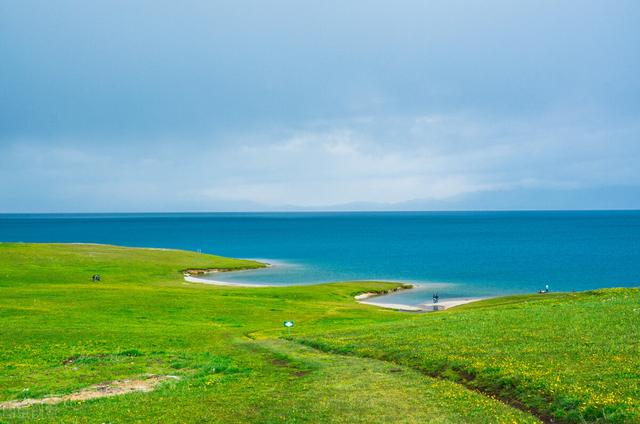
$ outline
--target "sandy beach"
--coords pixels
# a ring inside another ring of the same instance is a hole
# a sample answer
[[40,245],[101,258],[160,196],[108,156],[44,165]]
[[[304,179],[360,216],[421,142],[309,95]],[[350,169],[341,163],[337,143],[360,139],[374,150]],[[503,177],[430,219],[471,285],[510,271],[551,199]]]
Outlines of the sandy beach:
[[194,283],[214,285],[223,286],[246,287],[258,288],[259,287],[274,287],[274,285],[261,284],[239,283],[228,282],[213,280],[202,278],[194,277],[185,273],[184,278],[185,282]]
[[[487,298],[466,298],[446,300],[440,301],[436,304],[427,304],[411,305],[392,303],[386,303],[378,301],[368,300],[385,296],[384,294],[368,293],[364,293],[354,297],[358,303],[385,308],[409,312],[430,312],[448,309],[457,306],[485,299]],[[411,288],[405,288],[402,290],[411,290]]]

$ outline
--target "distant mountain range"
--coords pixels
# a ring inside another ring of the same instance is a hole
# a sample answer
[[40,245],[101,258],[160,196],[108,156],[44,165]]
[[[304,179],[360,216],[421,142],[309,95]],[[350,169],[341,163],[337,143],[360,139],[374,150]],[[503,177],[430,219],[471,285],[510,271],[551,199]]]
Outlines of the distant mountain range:
[[434,211],[457,210],[463,211],[474,210],[588,210],[611,209],[640,209],[640,187],[623,187],[617,186],[583,189],[562,190],[558,189],[523,189],[485,192],[480,192],[443,199],[418,199],[394,203],[372,202],[357,202],[319,206],[311,206],[285,205],[278,207],[270,207],[254,203],[248,204],[241,210],[290,211]]
[[251,201],[235,200],[221,200],[215,201],[197,198],[187,199],[177,208],[167,205],[147,205],[148,209],[111,210],[98,206],[86,209],[34,210],[8,209],[0,213],[65,213],[69,212],[86,213],[117,212],[131,213],[146,212],[178,213],[183,212],[292,212],[367,211],[446,211],[519,210],[640,210],[640,187],[630,186],[615,186],[584,189],[521,189],[479,192],[457,196],[445,199],[417,199],[394,203],[376,202],[354,202],[328,205],[306,206],[292,204],[280,205],[269,205]]

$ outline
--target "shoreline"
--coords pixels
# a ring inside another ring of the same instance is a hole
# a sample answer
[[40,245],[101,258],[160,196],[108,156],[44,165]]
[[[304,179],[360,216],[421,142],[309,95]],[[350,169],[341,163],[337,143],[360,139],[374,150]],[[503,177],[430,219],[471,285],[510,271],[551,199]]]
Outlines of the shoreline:
[[[274,285],[260,284],[242,283],[226,282],[217,280],[213,280],[202,278],[193,277],[193,276],[185,273],[183,275],[185,282],[191,283],[195,283],[220,286],[239,287],[255,288],[262,287],[278,287]],[[209,273],[218,272],[220,271],[212,271]]]
[[385,303],[366,300],[371,298],[382,297],[391,293],[403,290],[410,290],[415,288],[415,285],[405,285],[387,293],[372,293],[374,292],[363,293],[353,297],[358,303],[373,306],[405,312],[414,312],[418,313],[423,312],[432,312],[449,309],[458,306],[486,299],[489,297],[473,297],[458,299],[444,300],[435,304],[425,304],[411,305],[392,303]]
[[469,298],[467,299],[445,300],[435,304],[427,304],[411,305],[401,304],[385,303],[365,301],[358,301],[358,303],[373,306],[407,312],[434,312],[449,309],[458,306],[486,299],[488,298]]
[[261,287],[275,287],[274,285],[245,283],[226,282],[222,281],[196,277],[196,276],[219,273],[251,271],[273,267],[273,264],[265,262],[261,262],[255,261],[263,265],[255,268],[237,269],[209,268],[194,268],[186,269],[182,271],[184,282],[223,286],[238,287],[248,287],[252,288]]
[[[357,303],[372,306],[404,312],[410,312],[419,313],[441,311],[465,304],[482,300],[487,299],[486,297],[478,298],[466,298],[460,299],[444,300],[435,304],[425,304],[409,305],[405,304],[377,302],[369,299],[379,298],[404,290],[411,290],[416,288],[417,284],[403,284],[391,290],[384,292],[366,292],[353,296]],[[240,272],[248,270],[200,269],[188,269],[182,272],[185,283],[192,283],[231,287],[257,288],[266,287],[282,287],[279,285],[228,282],[196,277],[192,274],[199,275],[227,272]],[[272,264],[265,263],[265,268],[272,267]]]

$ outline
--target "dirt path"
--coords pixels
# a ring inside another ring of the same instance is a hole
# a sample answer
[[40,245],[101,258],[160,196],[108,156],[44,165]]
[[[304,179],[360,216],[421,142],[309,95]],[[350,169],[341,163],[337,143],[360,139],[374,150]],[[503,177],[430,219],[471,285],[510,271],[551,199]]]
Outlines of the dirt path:
[[168,376],[150,376],[144,379],[136,380],[121,380],[113,381],[92,386],[70,394],[61,396],[54,396],[37,399],[29,399],[1,402],[0,405],[0,410],[22,408],[40,404],[55,404],[70,401],[81,401],[105,397],[115,396],[135,392],[151,392],[163,381],[180,379],[176,376]]

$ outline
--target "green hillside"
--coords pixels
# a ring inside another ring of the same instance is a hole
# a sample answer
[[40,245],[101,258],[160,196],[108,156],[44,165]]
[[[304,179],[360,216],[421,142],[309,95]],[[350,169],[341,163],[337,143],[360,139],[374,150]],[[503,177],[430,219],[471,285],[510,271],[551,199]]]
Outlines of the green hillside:
[[[0,243],[0,403],[23,399],[38,399],[69,394],[104,383],[166,377],[153,391],[47,405],[0,409],[1,422],[347,422],[538,422],[538,418],[572,422],[593,421],[638,422],[640,294],[637,290],[609,290],[587,293],[496,299],[432,314],[407,314],[358,304],[352,299],[356,293],[394,289],[398,284],[375,282],[340,283],[282,288],[243,288],[184,283],[181,270],[197,268],[243,269],[261,267],[260,263],[174,250],[139,249],[94,245],[26,244]],[[282,323],[294,319],[295,325],[290,338]],[[98,284],[90,281],[96,272],[103,278]]]

